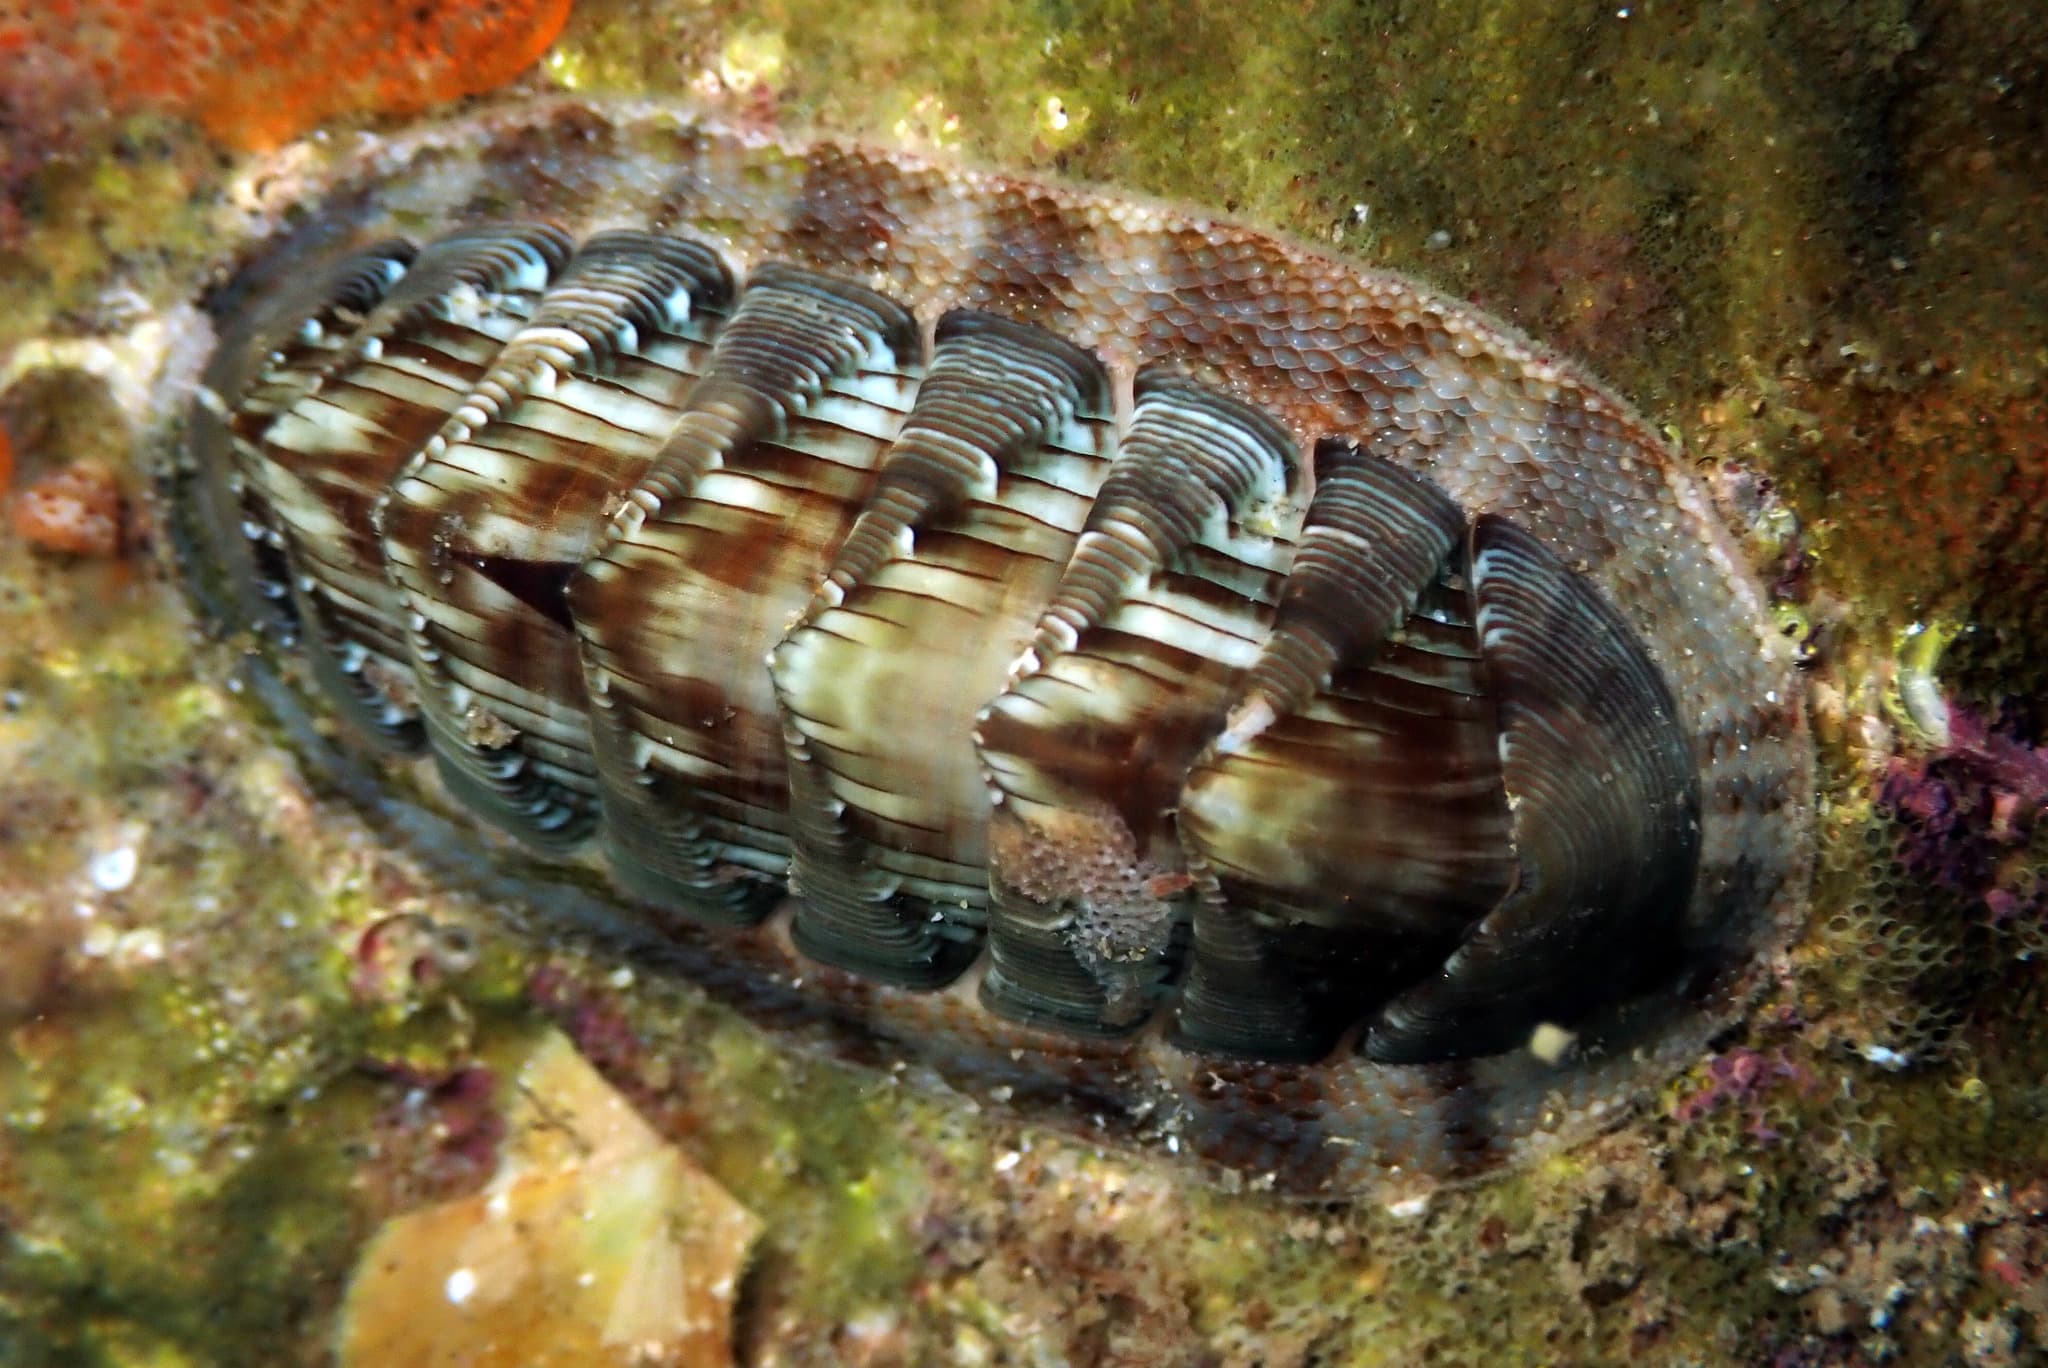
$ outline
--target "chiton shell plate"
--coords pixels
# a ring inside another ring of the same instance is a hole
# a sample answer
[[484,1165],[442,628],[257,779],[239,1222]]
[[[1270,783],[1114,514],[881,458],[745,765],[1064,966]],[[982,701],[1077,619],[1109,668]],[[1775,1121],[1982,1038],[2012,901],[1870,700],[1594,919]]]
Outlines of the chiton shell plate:
[[[1599,1125],[1733,1018],[1801,909],[1811,835],[1812,762],[1789,653],[1775,649],[1763,593],[1680,458],[1598,383],[1494,319],[1418,284],[1195,213],[842,145],[723,129],[668,108],[558,101],[502,107],[368,146],[310,187],[291,224],[253,239],[210,302],[221,331],[171,480],[196,595],[216,618],[271,642],[253,663],[265,696],[340,785],[422,846],[465,862],[554,922],[600,929],[636,960],[676,967],[744,1005],[805,1015],[1082,1131],[1155,1140],[1290,1194],[1393,1193],[1488,1172]],[[309,719],[323,707],[347,718],[351,741],[331,747]]]

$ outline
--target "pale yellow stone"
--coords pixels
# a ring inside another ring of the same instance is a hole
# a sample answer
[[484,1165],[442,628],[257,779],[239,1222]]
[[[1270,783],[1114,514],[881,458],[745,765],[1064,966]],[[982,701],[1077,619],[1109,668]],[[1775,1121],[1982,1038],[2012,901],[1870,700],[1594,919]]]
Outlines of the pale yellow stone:
[[507,1143],[498,1171],[484,1192],[392,1220],[372,1239],[359,1261],[341,1320],[338,1349],[343,1368],[499,1368],[581,1368],[615,1364],[699,1368],[731,1362],[731,1307],[759,1221],[650,1127],[559,1035],[551,1035],[531,1053],[507,1093]]
[[1532,1032],[1528,1042],[1528,1050],[1547,1065],[1557,1065],[1576,1042],[1577,1034],[1549,1021],[1538,1024]]

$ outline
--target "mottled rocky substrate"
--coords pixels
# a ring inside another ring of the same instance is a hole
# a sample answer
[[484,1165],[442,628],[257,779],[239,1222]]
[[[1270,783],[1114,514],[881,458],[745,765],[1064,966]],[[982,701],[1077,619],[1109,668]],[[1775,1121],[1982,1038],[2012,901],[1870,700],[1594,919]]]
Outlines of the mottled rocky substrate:
[[770,11],[589,0],[530,82],[695,95],[732,117],[822,127],[1211,204],[1435,279],[1584,358],[1687,445],[1777,581],[1785,630],[1805,648],[1825,775],[1815,910],[1770,1002],[1623,1129],[1529,1172],[1411,1209],[1283,1207],[984,1113],[925,1079],[839,1064],[586,950],[533,937],[463,890],[443,887],[317,790],[234,686],[234,644],[204,642],[168,572],[149,472],[169,377],[189,374],[204,333],[184,301],[218,240],[233,159],[169,110],[87,126],[62,118],[64,88],[5,125],[0,390],[8,505],[0,567],[0,1364],[323,1363],[351,1268],[386,1219],[483,1191],[506,1143],[497,1080],[550,1022],[653,1124],[764,1222],[736,1310],[745,1363],[1715,1362],[2021,1363],[2048,1346],[2048,1136],[2039,954],[2048,944],[2048,837],[2043,834],[2048,318],[2048,20],[2024,6],[1554,6],[1182,7],[864,6],[797,0]]

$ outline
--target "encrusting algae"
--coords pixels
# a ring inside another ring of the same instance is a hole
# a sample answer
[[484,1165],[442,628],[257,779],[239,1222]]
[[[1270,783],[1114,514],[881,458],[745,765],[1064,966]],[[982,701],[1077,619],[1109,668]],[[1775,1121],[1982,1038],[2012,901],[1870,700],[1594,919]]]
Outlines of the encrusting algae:
[[95,94],[115,111],[153,109],[190,117],[227,146],[246,149],[272,148],[332,117],[356,113],[407,114],[500,86],[532,64],[557,36],[569,13],[570,0],[374,0],[344,4],[318,0],[37,0],[22,13],[0,16],[0,82],[15,91],[62,91],[73,101]]
[[[1821,856],[1812,917],[1762,1006],[1615,1131],[1507,1179],[1401,1207],[1285,1207],[1189,1182],[1186,1172],[1027,1127],[880,1060],[849,1070],[591,947],[536,939],[513,906],[444,882],[307,780],[235,681],[235,646],[203,643],[164,562],[150,467],[207,337],[191,301],[221,237],[292,186],[234,182],[220,151],[278,141],[344,109],[321,85],[373,90],[377,43],[351,52],[344,20],[275,39],[260,59],[304,85],[272,113],[137,69],[102,75],[80,51],[117,52],[105,22],[23,58],[28,19],[1,18],[2,112],[0,414],[15,447],[0,566],[0,1365],[270,1365],[329,1361],[350,1276],[376,1232],[419,1212],[477,1210],[519,1131],[509,1081],[551,1022],[675,1155],[686,1155],[763,1223],[733,1305],[743,1363],[1521,1363],[2024,1364],[2048,1347],[2048,1045],[2040,1011],[2048,881],[2040,583],[2048,322],[2048,14],[2024,5],[1247,7],[847,6],[584,0],[526,83],[701,98],[727,119],[832,130],[1222,207],[1374,262],[1419,271],[1573,350],[1685,443],[1769,572],[1822,748]],[[86,457],[105,460],[130,499],[115,557],[37,551],[12,531],[22,490]],[[511,6],[500,51],[537,51],[552,10]],[[96,447],[107,399],[139,436]]]

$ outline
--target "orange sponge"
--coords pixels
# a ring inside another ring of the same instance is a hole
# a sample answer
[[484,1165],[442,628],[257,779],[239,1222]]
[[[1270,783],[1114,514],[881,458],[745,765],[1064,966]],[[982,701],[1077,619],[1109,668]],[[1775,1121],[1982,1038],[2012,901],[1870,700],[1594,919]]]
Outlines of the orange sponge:
[[501,85],[535,62],[566,22],[571,0],[122,0],[38,0],[23,13],[0,14],[0,80],[15,68],[53,67],[76,73],[112,108],[160,108],[190,116],[225,143],[251,150],[274,146],[333,116],[362,110],[402,114]]

